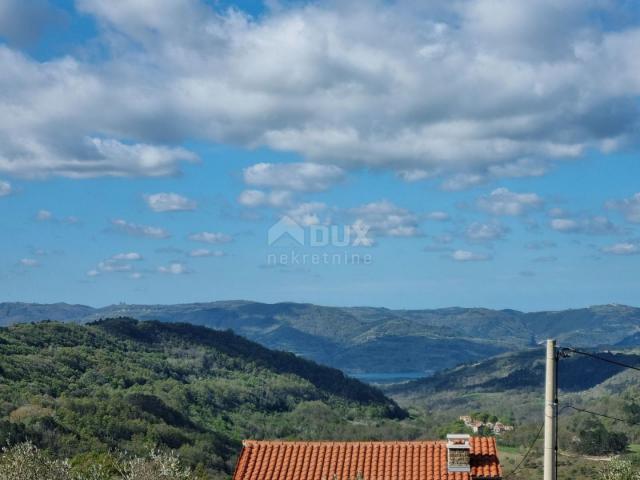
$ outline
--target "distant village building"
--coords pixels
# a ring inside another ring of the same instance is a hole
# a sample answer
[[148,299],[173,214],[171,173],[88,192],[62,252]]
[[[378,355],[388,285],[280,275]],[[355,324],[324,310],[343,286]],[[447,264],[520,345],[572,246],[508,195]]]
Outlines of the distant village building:
[[499,435],[503,433],[508,431],[512,431],[514,427],[510,425],[506,425],[501,422],[491,423],[493,422],[485,422],[475,419],[467,415],[458,417],[462,422],[475,433],[478,433],[482,427],[485,427],[493,432],[494,434]]
[[245,441],[234,473],[233,480],[443,480],[501,480],[502,473],[494,437],[471,437],[467,435],[449,435],[447,441],[337,442]]

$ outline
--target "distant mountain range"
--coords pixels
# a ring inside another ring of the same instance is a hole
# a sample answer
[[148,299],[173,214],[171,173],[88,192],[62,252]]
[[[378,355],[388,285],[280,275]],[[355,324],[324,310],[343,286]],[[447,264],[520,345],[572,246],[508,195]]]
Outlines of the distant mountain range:
[[399,310],[365,307],[327,307],[308,304],[287,303],[267,304],[245,301],[224,301],[220,302],[169,305],[116,305],[100,308],[60,303],[54,304],[0,303],[0,325],[38,321],[47,319],[83,323],[103,318],[130,317],[142,320],[185,322],[217,329],[227,329],[271,348],[289,351],[350,373],[433,372],[468,362],[476,361],[502,353],[533,347],[548,337],[555,337],[561,344],[585,347],[640,345],[640,308],[620,305],[605,305],[579,309],[527,313],[514,310],[495,310],[480,308],[450,308],[427,310]]

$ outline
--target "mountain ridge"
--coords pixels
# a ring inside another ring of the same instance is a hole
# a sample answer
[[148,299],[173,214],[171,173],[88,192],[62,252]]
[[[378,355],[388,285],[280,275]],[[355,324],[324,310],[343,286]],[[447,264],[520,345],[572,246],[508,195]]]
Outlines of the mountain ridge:
[[85,323],[104,318],[127,316],[143,320],[157,320],[167,322],[184,322],[220,330],[231,329],[238,334],[272,348],[291,352],[350,373],[387,372],[423,372],[427,374],[466,362],[480,360],[505,352],[531,347],[548,337],[555,337],[562,343],[585,347],[615,345],[622,341],[628,347],[640,342],[640,308],[625,305],[611,304],[564,310],[527,312],[511,309],[494,310],[486,308],[450,307],[434,309],[394,309],[362,306],[350,307],[321,306],[308,303],[283,302],[270,304],[243,300],[229,300],[168,305],[156,304],[119,304],[96,308],[84,305],[60,304],[0,303],[0,325],[37,321],[48,319]]

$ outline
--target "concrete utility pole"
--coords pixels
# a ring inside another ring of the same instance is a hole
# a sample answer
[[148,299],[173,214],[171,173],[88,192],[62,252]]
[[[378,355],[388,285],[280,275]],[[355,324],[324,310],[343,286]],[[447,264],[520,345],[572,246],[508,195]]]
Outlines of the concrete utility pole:
[[549,339],[546,344],[546,371],[545,394],[545,423],[544,428],[545,432],[544,443],[544,480],[556,480],[557,476],[556,467],[557,443],[556,430],[557,414],[556,381],[556,364],[557,360],[556,353],[556,341]]

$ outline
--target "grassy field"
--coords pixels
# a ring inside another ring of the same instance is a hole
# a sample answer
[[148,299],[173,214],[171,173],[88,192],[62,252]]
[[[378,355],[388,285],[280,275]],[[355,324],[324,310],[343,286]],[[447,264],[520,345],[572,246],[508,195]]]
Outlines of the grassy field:
[[[523,458],[524,452],[522,449],[513,447],[499,447],[499,454],[501,463],[503,467],[503,475],[515,480],[537,480],[542,478],[543,468],[543,460],[541,452],[536,451],[522,464],[514,475],[510,475],[513,470],[519,465]],[[602,462],[588,460],[580,457],[572,458],[560,456],[558,460],[558,480],[593,479],[597,479],[599,470],[602,466]]]
[[629,446],[629,450],[633,453],[640,454],[640,444],[632,444]]

